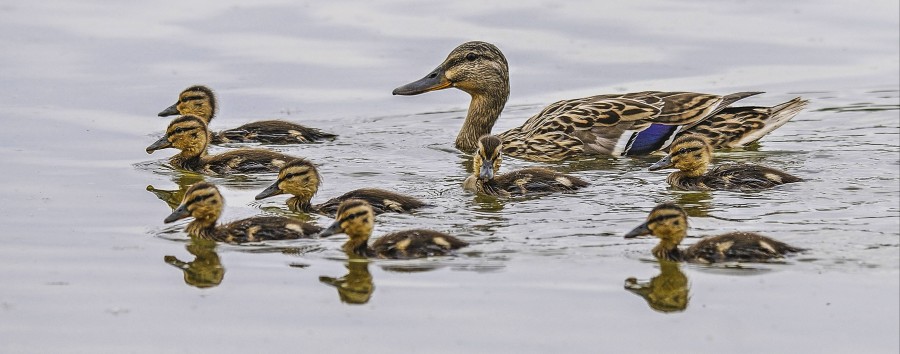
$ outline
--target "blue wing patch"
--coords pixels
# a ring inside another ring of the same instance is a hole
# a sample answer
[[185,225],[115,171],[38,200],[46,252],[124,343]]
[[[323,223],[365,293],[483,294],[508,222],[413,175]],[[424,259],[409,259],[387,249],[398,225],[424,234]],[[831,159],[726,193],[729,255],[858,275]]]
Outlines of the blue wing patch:
[[628,142],[625,150],[623,154],[626,156],[643,155],[649,154],[662,148],[668,145],[675,134],[679,130],[680,126],[674,125],[652,124],[649,128],[636,133],[631,136]]

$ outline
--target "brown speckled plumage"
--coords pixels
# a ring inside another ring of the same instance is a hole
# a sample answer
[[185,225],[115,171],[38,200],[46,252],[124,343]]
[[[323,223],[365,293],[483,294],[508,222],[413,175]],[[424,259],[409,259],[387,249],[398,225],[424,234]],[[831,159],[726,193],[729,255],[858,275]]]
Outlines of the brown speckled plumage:
[[[210,133],[210,144],[235,143],[291,144],[300,144],[316,142],[336,138],[334,134],[326,133],[318,129],[306,127],[299,124],[282,120],[265,120],[248,123],[233,129]],[[159,113],[159,116],[169,116],[178,114],[185,115],[196,115],[209,124],[215,116],[217,109],[217,101],[214,92],[208,87],[201,85],[194,85],[181,92],[176,103]]]
[[216,187],[208,182],[199,182],[188,189],[181,205],[172,212],[164,221],[168,223],[187,217],[195,218],[186,228],[187,233],[200,238],[230,243],[241,243],[304,238],[311,238],[323,228],[302,222],[292,218],[269,216],[248,218],[221,225],[215,225],[224,207],[224,200]]
[[664,203],[655,207],[647,217],[647,221],[626,234],[624,238],[631,238],[643,235],[651,234],[660,239],[660,243],[652,251],[655,257],[663,260],[696,262],[701,263],[734,262],[762,262],[783,257],[787,253],[804,251],[801,249],[756,233],[744,232],[735,232],[703,238],[695,244],[682,251],[678,247],[687,234],[687,215],[680,206],[670,203]]

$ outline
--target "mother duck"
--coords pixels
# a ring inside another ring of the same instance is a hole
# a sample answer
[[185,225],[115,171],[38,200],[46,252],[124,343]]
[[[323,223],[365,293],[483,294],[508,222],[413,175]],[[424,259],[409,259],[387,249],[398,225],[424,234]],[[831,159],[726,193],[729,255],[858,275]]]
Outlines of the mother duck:
[[[709,136],[716,147],[738,147],[754,142],[770,131],[784,124],[806,105],[806,101],[797,98],[775,107],[727,107],[734,102],[762,92],[741,92],[722,96],[704,93],[647,91],[634,93],[603,95],[559,101],[548,106],[525,122],[522,126],[497,134],[503,141],[503,155],[535,161],[557,161],[575,158],[585,155],[606,155],[619,156],[648,154],[663,148],[678,134],[690,132]],[[479,138],[490,133],[508,99],[510,86],[507,60],[500,50],[492,44],[473,40],[456,47],[439,66],[423,78],[395,89],[393,95],[413,95],[454,87],[472,95],[466,119],[455,141],[456,148],[468,153],[475,152]]]

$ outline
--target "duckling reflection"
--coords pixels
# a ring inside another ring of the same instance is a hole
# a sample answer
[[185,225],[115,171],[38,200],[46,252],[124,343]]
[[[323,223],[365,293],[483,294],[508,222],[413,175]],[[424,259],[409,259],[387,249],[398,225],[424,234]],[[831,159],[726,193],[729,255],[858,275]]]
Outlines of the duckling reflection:
[[191,242],[186,246],[187,251],[194,256],[194,260],[187,262],[182,261],[171,255],[164,256],[164,262],[182,270],[185,284],[199,288],[209,288],[217,286],[222,282],[225,272],[218,255],[215,251],[216,243],[215,241],[192,238]]
[[372,277],[368,269],[369,262],[366,258],[348,252],[349,258],[345,266],[349,270],[347,274],[339,278],[323,276],[318,277],[320,282],[333,286],[337,289],[341,302],[351,304],[364,304],[369,301],[375,289]]
[[770,188],[787,183],[801,182],[802,179],[777,169],[753,164],[731,164],[719,165],[709,171],[708,167],[712,160],[712,147],[705,137],[689,135],[678,138],[671,145],[669,154],[648,168],[652,171],[669,168],[675,168],[679,170],[670,174],[667,178],[667,182],[676,189],[697,191],[716,190],[756,191]]
[[689,301],[689,284],[688,279],[685,274],[681,271],[679,263],[673,261],[663,260],[659,260],[660,270],[660,274],[652,278],[648,281],[640,281],[633,277],[627,278],[624,285],[625,289],[645,299],[650,307],[654,310],[665,313],[685,311]]
[[[254,142],[266,144],[301,144],[330,139],[334,139],[336,135],[324,132],[318,129],[308,127],[295,123],[282,120],[264,120],[246,124],[236,128],[215,133],[209,132],[210,144],[218,144],[235,142],[244,143],[250,143]],[[178,102],[157,114],[161,117],[176,115],[194,115],[199,117],[209,124],[215,116],[217,105],[216,96],[210,88],[202,85],[196,85],[187,88],[179,94]]]
[[709,211],[712,210],[712,201],[713,199],[711,193],[707,191],[674,191],[672,194],[673,202],[678,205],[681,206],[690,217],[705,217],[709,216]]
[[155,188],[153,185],[147,185],[146,190],[154,194],[158,198],[163,201],[173,210],[179,206],[187,190],[194,184],[204,180],[203,176],[195,173],[189,172],[175,171],[175,175],[173,181],[178,185],[178,189],[170,190],[164,190]]

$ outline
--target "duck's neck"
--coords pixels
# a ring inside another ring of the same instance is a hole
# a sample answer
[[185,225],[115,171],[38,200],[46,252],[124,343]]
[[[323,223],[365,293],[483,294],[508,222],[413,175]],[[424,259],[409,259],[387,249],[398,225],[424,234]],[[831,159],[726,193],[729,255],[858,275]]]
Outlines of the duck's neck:
[[214,239],[215,229],[215,219],[211,220],[205,219],[196,219],[188,224],[186,228],[186,232],[190,235],[198,237],[202,239]]
[[678,246],[679,242],[673,241],[674,240],[661,239],[660,243],[653,248],[652,252],[656,258],[665,260],[674,261],[683,261],[683,255]]
[[178,167],[190,170],[197,170],[202,163],[203,159],[208,156],[207,149],[207,144],[203,143],[199,143],[180,151],[181,152],[170,159],[171,164]]
[[363,238],[359,237],[350,237],[348,241],[343,244],[342,249],[347,253],[365,257],[369,254],[368,241],[368,237]]
[[500,89],[495,92],[487,93],[474,93],[470,95],[472,97],[465,121],[457,137],[455,145],[460,150],[467,153],[473,153],[477,148],[478,139],[483,136],[491,133],[492,128],[501,114],[509,95],[509,89],[508,85],[502,85]]
[[294,196],[290,198],[286,201],[289,208],[294,211],[303,212],[307,213],[314,212],[309,198],[303,198],[299,196]]

